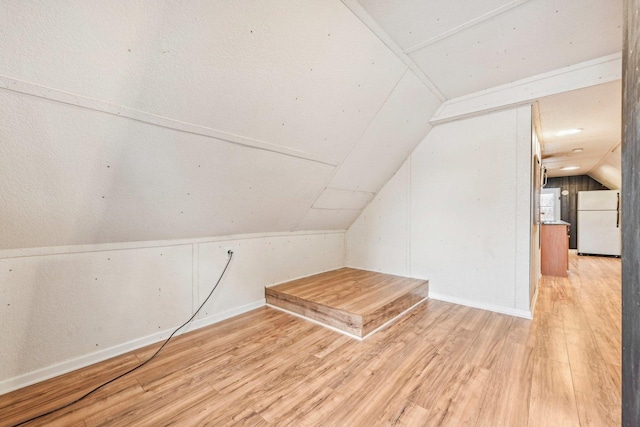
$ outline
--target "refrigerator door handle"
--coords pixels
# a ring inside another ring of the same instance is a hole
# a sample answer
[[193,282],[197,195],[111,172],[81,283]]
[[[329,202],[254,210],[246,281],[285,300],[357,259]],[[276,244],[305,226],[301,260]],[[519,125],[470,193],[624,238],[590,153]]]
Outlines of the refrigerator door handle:
[[616,224],[616,228],[619,228],[620,224],[620,195],[618,192],[617,197],[617,209]]

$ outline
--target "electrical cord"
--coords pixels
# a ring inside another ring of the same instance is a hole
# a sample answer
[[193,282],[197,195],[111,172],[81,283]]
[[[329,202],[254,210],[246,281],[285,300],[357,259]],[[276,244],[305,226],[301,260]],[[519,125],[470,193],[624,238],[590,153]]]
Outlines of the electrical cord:
[[221,281],[230,263],[233,256],[233,251],[228,249],[227,253],[229,256],[228,260],[216,283],[208,295],[203,302],[189,319],[171,333],[171,334],[163,343],[153,355],[143,362],[127,371],[105,382],[91,390],[82,396],[69,403],[65,404],[47,412],[31,418],[14,425],[13,427],[18,427],[30,422],[44,417],[69,407],[81,401],[100,389],[113,382],[135,371],[148,363],[157,356],[177,332],[192,321],[211,297]]

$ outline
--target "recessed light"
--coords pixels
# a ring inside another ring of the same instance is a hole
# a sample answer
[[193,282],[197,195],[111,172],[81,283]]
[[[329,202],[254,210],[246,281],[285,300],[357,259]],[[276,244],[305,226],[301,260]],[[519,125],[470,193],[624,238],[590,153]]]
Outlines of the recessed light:
[[582,129],[580,128],[574,128],[572,129],[568,129],[557,132],[557,136],[564,136],[573,135],[582,132]]
[[584,149],[582,148],[575,148],[571,151],[573,151],[573,153],[580,153],[584,151]]
[[564,166],[566,167],[562,167],[561,170],[566,170],[564,171],[572,170],[576,170],[580,168],[579,166]]

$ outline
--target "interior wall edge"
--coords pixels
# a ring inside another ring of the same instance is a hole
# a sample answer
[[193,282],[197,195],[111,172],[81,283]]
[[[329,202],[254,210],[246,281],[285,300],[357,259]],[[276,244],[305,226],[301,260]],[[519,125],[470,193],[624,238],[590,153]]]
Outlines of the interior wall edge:
[[516,128],[516,147],[515,152],[517,167],[515,183],[515,227],[517,235],[514,248],[516,255],[516,267],[514,273],[514,308],[532,311],[530,304],[531,274],[532,264],[532,253],[531,253],[533,226],[532,216],[533,202],[532,188],[533,182],[532,164],[534,155],[534,150],[532,138],[532,132],[533,124],[531,107],[521,107],[517,109]]
[[[347,266],[430,280],[430,294],[453,302],[522,317],[531,317],[529,293],[531,194],[531,110],[528,106],[498,113],[488,114],[454,124],[435,127],[414,150],[400,170],[390,179],[347,231]],[[509,156],[502,160],[512,168],[511,180],[501,180],[501,189],[488,191],[483,182],[494,182],[498,177],[492,168],[483,168],[481,155],[491,157],[491,150],[501,150],[510,146]],[[464,141],[476,156],[469,156],[469,164],[457,165],[460,173],[452,167],[440,167],[458,157],[462,145],[458,141]],[[486,264],[509,258],[509,273],[496,278],[495,271]],[[506,228],[516,228],[510,247],[496,246],[496,233],[508,234]],[[439,241],[448,241],[448,247],[465,246],[467,253],[463,257],[458,249],[450,253],[439,248]],[[493,286],[478,293],[477,280],[484,275]],[[474,246],[491,248],[492,257],[477,256]],[[469,258],[467,272],[463,275],[457,259]],[[485,218],[474,214],[477,210],[490,208],[492,213]],[[492,128],[491,138],[477,130]],[[470,286],[461,288],[451,284],[468,282]],[[464,276],[475,267],[477,271],[469,277]],[[472,184],[478,188],[470,194]],[[495,198],[496,190],[501,197]]]
[[301,159],[320,163],[335,167],[340,162],[336,159],[330,158],[324,156],[292,149],[279,145],[234,134],[220,130],[189,123],[111,103],[78,95],[20,80],[6,76],[0,74],[0,89],[6,90],[51,101],[112,115],[178,131],[216,139],[238,145],[272,152]]

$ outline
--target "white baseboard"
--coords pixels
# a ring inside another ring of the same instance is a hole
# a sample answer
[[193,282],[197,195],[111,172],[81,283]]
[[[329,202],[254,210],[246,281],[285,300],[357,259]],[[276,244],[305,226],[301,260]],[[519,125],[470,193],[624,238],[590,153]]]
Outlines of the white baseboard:
[[535,311],[535,307],[537,302],[538,294],[538,287],[537,285],[533,296],[530,303],[531,310],[532,316]]
[[302,319],[307,321],[318,325],[331,330],[335,332],[340,333],[356,340],[361,341],[364,339],[356,335],[340,329],[305,316],[283,308],[281,307],[270,304],[266,304],[267,307],[274,309]]
[[[0,395],[76,370],[123,354],[166,339],[178,325],[173,328],[143,337],[89,354],[58,363],[27,373],[0,381]],[[195,320],[184,329],[175,336],[201,328],[261,307],[265,305],[265,298],[239,307],[201,319]]]
[[275,305],[270,304],[266,304],[266,306],[289,314],[334,331],[342,334],[359,341],[363,341],[378,332],[384,329],[409,312],[430,298],[426,297],[392,318],[367,334],[363,338],[356,335],[322,322]]
[[262,298],[262,299],[223,312],[200,319],[195,319],[192,323],[188,328],[188,331],[202,328],[219,322],[255,309],[265,306],[266,302],[266,298]]
[[479,302],[432,292],[430,290],[429,295],[430,299],[462,305],[480,309],[514,316],[532,320],[532,312],[530,311],[517,309]]

